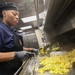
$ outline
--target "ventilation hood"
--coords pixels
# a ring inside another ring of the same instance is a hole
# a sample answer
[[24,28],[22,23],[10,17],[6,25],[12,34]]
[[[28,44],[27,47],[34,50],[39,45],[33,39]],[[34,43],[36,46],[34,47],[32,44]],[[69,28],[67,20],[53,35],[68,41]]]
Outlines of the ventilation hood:
[[47,14],[45,23],[44,30],[49,33],[50,33],[50,31],[54,30],[54,28],[58,25],[64,21],[62,20],[64,20],[66,19],[64,18],[68,16],[70,12],[72,12],[73,9],[74,11],[75,4],[75,0],[50,0],[50,1]]

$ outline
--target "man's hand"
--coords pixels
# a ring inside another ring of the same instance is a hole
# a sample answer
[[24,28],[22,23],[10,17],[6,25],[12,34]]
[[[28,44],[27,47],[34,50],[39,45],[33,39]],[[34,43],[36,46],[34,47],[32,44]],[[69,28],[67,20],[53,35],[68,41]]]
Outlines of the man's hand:
[[32,48],[31,52],[34,53],[35,53],[36,56],[38,53],[38,49]]
[[39,50],[34,48],[27,48],[23,47],[24,52],[25,51],[28,51],[34,53],[36,54],[34,55],[37,55]]
[[18,51],[16,52],[15,53],[14,59],[15,57],[15,59],[26,60],[32,57],[33,55],[34,57],[34,53],[26,51]]

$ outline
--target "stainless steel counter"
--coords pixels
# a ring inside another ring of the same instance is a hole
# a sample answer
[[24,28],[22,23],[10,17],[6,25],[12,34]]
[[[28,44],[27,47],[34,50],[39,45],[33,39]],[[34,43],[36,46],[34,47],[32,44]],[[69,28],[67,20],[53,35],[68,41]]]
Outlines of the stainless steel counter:
[[[33,58],[27,61],[25,65],[24,65],[22,70],[21,71],[19,75],[40,75],[42,74],[37,73],[36,71],[39,67],[39,62],[37,61],[41,58],[35,57],[33,57]],[[73,68],[70,72],[69,74],[62,74],[65,75],[75,75],[75,68],[73,66]],[[49,72],[45,72],[44,74],[41,75],[59,75],[61,74],[50,74]]]

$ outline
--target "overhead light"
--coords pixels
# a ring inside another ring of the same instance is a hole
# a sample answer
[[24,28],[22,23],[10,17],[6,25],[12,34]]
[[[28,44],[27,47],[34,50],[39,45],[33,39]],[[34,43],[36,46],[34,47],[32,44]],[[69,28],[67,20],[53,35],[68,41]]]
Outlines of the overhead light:
[[32,28],[32,26],[27,26],[19,28],[23,30]]
[[[22,23],[25,23],[37,20],[36,15],[32,16],[23,18],[20,19],[24,22]],[[44,17],[44,12],[42,12],[39,14],[39,18],[43,19]]]
[[23,23],[34,21],[37,20],[36,16],[32,16],[24,18],[20,19],[24,22]]

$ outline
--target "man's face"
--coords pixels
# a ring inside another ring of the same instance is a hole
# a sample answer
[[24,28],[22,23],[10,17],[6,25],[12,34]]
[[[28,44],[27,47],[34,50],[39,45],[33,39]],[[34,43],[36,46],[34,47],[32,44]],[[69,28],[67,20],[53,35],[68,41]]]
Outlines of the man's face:
[[14,26],[18,24],[19,18],[19,12],[15,10],[4,10],[3,17],[3,18],[8,25],[10,25]]

